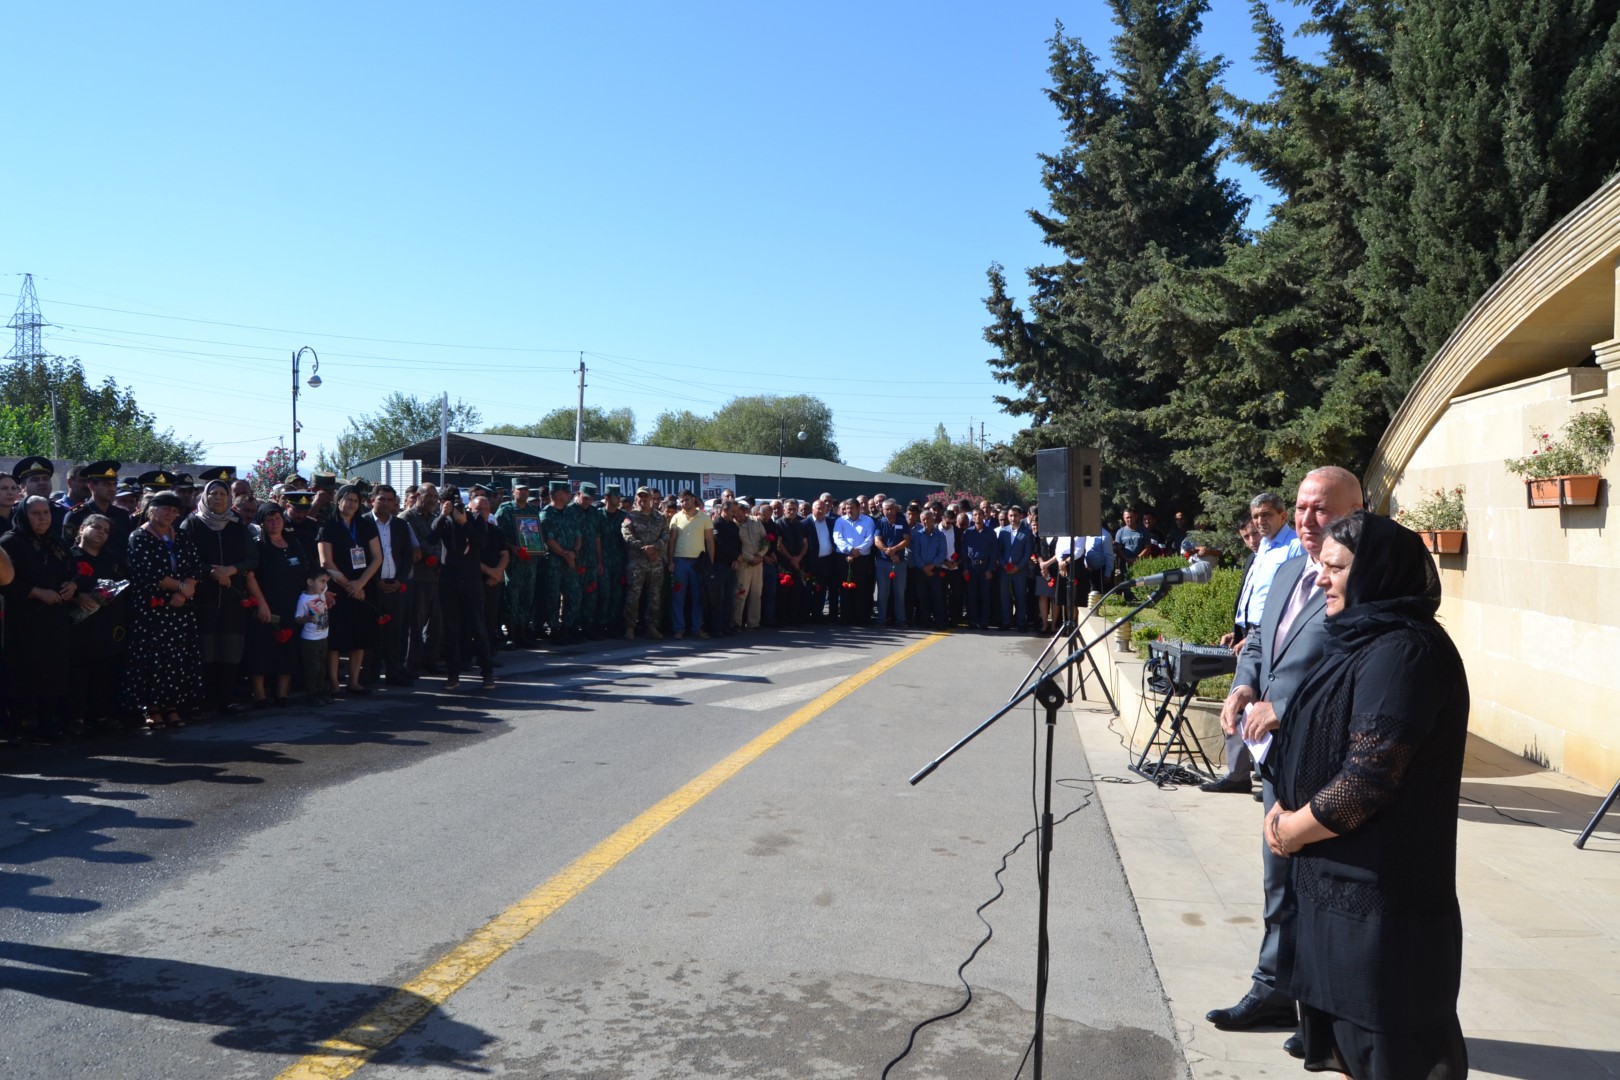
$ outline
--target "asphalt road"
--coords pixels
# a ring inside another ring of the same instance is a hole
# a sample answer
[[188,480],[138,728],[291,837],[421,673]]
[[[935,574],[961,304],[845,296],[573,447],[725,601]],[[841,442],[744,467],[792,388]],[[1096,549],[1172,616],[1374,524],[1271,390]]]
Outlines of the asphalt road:
[[[934,640],[874,677],[869,669],[925,635],[817,631],[734,639],[708,651],[691,642],[638,643],[584,656],[505,654],[497,691],[432,692],[273,715],[30,757],[0,777],[0,1076],[159,1078],[319,1075],[327,1042],[379,1005],[403,1021],[368,1028],[355,1076],[380,1077],[878,1077],[918,1022],[962,1003],[955,972],[986,932],[974,909],[997,893],[996,867],[1033,824],[1035,741],[1043,729],[1029,709],[1004,718],[917,787],[906,779],[1002,703],[1040,647],[1026,637],[960,634]],[[1159,984],[1070,720],[1058,723],[1055,839],[1045,1076],[1155,1080],[1186,1075]],[[967,970],[974,1000],[962,1014],[926,1028],[890,1077],[1013,1078],[1034,1032],[1035,921],[1034,842],[1010,857],[1003,896],[984,911],[994,935]],[[452,994],[400,989],[449,954],[464,983]],[[497,949],[456,953],[492,919],[529,921]],[[692,781],[763,734],[771,738],[726,778],[694,791]],[[655,822],[629,841],[623,830],[653,807]]]

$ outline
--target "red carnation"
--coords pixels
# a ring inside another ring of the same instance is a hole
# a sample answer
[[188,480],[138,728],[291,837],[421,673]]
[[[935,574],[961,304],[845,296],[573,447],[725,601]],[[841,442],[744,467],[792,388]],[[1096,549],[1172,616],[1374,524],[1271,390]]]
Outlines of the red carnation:
[[424,562],[427,567],[432,568],[437,566],[439,562],[437,556],[431,555],[427,555]]
[[949,560],[954,562],[959,559],[959,553],[954,552],[949,555]]
[[1051,588],[1055,588],[1056,583],[1055,578],[1047,578],[1046,583],[1047,587]]
[[584,566],[576,566],[576,574],[583,576],[588,573],[588,568]]
[[745,597],[747,594],[747,588],[737,589],[737,595],[740,597]]
[[519,561],[526,562],[530,560],[530,551],[525,547],[521,547],[517,549],[517,556]]
[[683,591],[684,585],[680,582],[675,582],[672,586],[673,592],[678,592]]
[[257,606],[257,600],[251,597],[245,597],[240,602],[240,606],[245,609],[251,609]]
[[167,602],[165,598],[156,596],[151,598],[150,605],[153,608],[162,608]]
[[85,561],[79,561],[76,566],[77,575],[83,577],[94,577],[94,567],[89,563]]
[[597,586],[593,581],[585,586],[584,591],[588,593],[595,593]]
[[392,621],[392,616],[388,614],[384,614],[378,617],[377,623],[380,627],[388,624]]
[[971,582],[971,571],[964,570],[962,575],[964,582]]
[[896,571],[892,570],[888,572],[888,578],[892,580],[897,577]]
[[1010,561],[1005,564],[1005,571],[1010,574],[1016,572],[1017,568],[1016,564]]
[[276,642],[280,644],[285,644],[291,640],[294,632],[290,629],[282,629],[275,632],[273,636]]
[[770,533],[766,533],[766,538],[769,543],[775,543],[778,539],[776,535]]
[[398,586],[398,591],[401,593],[405,593],[407,590],[407,585],[404,583],[400,583]]
[[790,587],[793,583],[792,575],[788,573],[784,573],[779,576],[779,586],[784,587]]

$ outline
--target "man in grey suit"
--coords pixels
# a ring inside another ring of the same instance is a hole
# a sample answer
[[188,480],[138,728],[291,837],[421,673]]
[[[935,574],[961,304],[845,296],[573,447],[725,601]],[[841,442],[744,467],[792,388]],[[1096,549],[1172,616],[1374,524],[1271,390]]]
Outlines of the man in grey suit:
[[[1246,740],[1257,741],[1286,722],[1290,698],[1322,656],[1327,637],[1324,616],[1324,593],[1318,584],[1320,555],[1328,524],[1362,507],[1361,484],[1350,471],[1332,465],[1311,471],[1300,484],[1295,504],[1295,529],[1306,554],[1283,563],[1276,571],[1257,632],[1251,633],[1244,642],[1230,694],[1222,706],[1221,723],[1228,735],[1241,729]],[[1219,1028],[1292,1027],[1297,1023],[1293,1000],[1276,986],[1279,916],[1286,898],[1287,863],[1262,846],[1264,865],[1264,935],[1251,989],[1236,1006],[1209,1011],[1206,1018]],[[1270,782],[1263,784],[1263,801],[1268,812],[1275,798]],[[1285,1045],[1290,1052],[1303,1052],[1295,1036]]]

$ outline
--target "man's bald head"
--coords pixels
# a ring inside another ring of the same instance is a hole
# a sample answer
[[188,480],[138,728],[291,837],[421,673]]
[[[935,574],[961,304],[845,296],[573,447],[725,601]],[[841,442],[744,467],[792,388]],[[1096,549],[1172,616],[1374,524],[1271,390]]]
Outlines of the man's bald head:
[[1359,479],[1348,470],[1337,466],[1324,466],[1308,472],[1301,483],[1295,503],[1295,529],[1305,550],[1313,561],[1319,558],[1327,527],[1330,523],[1363,507],[1363,494]]

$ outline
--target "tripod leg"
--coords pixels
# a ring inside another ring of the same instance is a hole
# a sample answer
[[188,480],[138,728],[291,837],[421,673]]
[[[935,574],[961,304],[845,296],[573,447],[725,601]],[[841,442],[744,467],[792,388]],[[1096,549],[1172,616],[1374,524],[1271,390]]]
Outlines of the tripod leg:
[[1584,845],[1606,814],[1620,797],[1620,781],[1617,781],[1579,837],[1573,844],[1578,849],[1583,849]]

